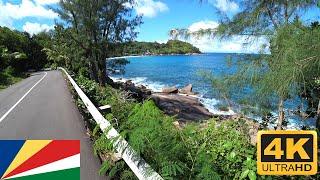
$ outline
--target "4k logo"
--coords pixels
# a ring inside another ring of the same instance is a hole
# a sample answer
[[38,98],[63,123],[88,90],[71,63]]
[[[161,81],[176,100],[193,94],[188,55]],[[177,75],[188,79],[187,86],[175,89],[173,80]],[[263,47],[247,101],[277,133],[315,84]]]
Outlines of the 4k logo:
[[257,154],[257,164],[258,174],[263,175],[313,175],[317,173],[317,133],[314,131],[259,131],[258,135]]

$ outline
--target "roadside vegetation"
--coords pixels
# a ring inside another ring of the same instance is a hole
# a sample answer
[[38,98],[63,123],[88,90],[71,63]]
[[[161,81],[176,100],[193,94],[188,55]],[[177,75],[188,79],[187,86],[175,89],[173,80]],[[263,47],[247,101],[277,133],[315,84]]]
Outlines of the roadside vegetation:
[[32,36],[25,32],[21,32],[10,29],[6,27],[0,27],[0,89],[3,89],[10,85],[15,83],[24,78],[27,77],[28,70],[32,70],[34,71],[39,70],[45,67],[48,63],[46,54],[41,50],[45,47],[48,47],[51,38],[49,34],[45,33],[41,33],[37,35]]

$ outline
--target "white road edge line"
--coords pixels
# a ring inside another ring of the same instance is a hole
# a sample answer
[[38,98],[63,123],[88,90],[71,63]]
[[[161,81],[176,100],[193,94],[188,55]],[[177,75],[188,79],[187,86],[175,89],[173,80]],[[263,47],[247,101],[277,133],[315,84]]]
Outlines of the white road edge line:
[[18,100],[4,115],[0,118],[0,122],[2,122],[9,114],[25,97],[31,92],[33,88],[39,84],[47,75],[47,72],[45,72],[45,75],[35,84]]

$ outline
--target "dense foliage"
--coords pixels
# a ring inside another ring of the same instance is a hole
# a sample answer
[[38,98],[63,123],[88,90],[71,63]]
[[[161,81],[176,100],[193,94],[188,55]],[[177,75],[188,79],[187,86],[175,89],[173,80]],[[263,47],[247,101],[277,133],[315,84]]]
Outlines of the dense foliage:
[[48,33],[39,33],[41,34],[31,36],[31,35],[25,32],[20,32],[15,30],[11,30],[6,27],[0,27],[0,86],[6,86],[14,83],[22,77],[23,77],[25,72],[29,70],[39,70],[45,67],[48,63],[47,57],[45,52],[41,52],[43,48],[49,45],[51,37]]
[[177,40],[170,40],[166,43],[148,42],[138,42],[136,41],[132,42],[124,43],[123,51],[123,55],[150,55],[171,54],[180,54],[197,53],[201,53],[200,50],[189,43]]

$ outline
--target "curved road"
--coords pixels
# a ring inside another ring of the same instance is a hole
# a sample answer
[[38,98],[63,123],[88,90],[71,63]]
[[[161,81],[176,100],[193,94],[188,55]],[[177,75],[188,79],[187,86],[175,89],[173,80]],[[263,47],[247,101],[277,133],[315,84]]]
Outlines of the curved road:
[[81,179],[86,180],[96,180],[105,179],[107,177],[99,176],[100,162],[98,158],[93,153],[92,143],[86,133],[84,122],[73,100],[66,83],[60,71],[51,71],[47,72],[43,72],[35,73],[30,77],[4,90],[0,91],[0,139],[77,139],[81,141]]

